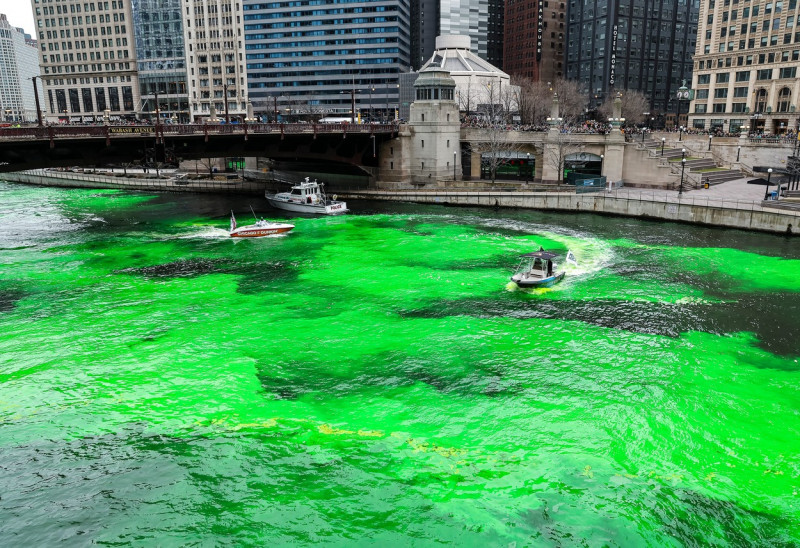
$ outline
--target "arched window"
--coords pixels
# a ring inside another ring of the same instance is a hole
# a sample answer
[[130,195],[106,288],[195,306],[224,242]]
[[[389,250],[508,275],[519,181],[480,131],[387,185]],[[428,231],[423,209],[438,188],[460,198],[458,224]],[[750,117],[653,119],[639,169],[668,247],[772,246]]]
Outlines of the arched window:
[[790,105],[791,101],[791,90],[787,87],[783,87],[779,92],[778,97],[777,112],[783,112],[781,113],[789,112]]

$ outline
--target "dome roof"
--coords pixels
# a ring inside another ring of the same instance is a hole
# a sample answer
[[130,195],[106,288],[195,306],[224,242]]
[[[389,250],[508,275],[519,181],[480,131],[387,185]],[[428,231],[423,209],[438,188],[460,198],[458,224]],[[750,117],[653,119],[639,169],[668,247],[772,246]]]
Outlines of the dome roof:
[[421,72],[430,66],[437,66],[450,72],[453,76],[460,75],[498,76],[504,79],[509,79],[508,75],[487,61],[482,59],[470,51],[470,37],[461,35],[444,35],[436,38],[436,49],[431,57],[423,66],[420,71]]
[[430,64],[425,68],[421,69],[417,78],[414,84],[415,88],[425,87],[448,88],[456,88],[456,82],[451,76],[449,71],[443,69],[439,66],[434,64]]

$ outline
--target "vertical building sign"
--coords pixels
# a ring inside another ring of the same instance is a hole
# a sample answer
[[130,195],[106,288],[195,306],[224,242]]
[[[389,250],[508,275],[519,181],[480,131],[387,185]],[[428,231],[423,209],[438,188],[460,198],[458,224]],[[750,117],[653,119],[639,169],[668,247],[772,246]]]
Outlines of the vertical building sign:
[[616,54],[618,31],[618,26],[616,23],[612,28],[612,34],[610,56],[610,61],[609,84],[612,89],[615,83],[615,76]]
[[542,51],[543,29],[543,15],[544,11],[543,8],[544,0],[538,0],[537,23],[537,40],[536,59],[537,63],[541,61]]

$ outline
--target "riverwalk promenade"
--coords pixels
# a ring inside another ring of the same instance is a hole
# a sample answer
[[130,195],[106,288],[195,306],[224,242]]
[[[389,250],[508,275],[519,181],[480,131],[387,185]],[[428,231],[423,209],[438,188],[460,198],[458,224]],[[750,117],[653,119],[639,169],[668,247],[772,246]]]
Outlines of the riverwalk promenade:
[[[497,189],[422,189],[398,190],[334,189],[340,197],[348,199],[370,199],[461,206],[502,207],[582,212],[643,218],[793,235],[800,234],[800,202],[789,200],[764,200],[765,186],[747,184],[747,179],[738,179],[703,189],[694,189],[680,193],[676,190],[625,188],[578,194],[573,187],[549,185],[529,185],[517,182],[497,182]],[[166,172],[162,178],[151,177],[141,172],[135,173],[136,177],[122,177],[118,174],[82,173],[46,170],[33,170],[2,174],[7,181],[50,186],[89,188],[110,188],[132,190],[186,192],[225,193],[262,195],[268,184],[262,181],[224,180],[193,180],[185,178],[185,174]]]

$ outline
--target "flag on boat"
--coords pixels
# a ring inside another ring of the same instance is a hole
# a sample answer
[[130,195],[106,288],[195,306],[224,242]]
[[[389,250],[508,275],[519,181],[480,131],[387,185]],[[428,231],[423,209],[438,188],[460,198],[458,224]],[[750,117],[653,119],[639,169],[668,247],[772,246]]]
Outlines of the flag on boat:
[[231,224],[230,231],[233,231],[237,226],[235,217],[233,212],[231,209]]
[[575,257],[571,250],[568,250],[568,252],[566,256],[566,261],[576,266],[577,266],[577,262]]

